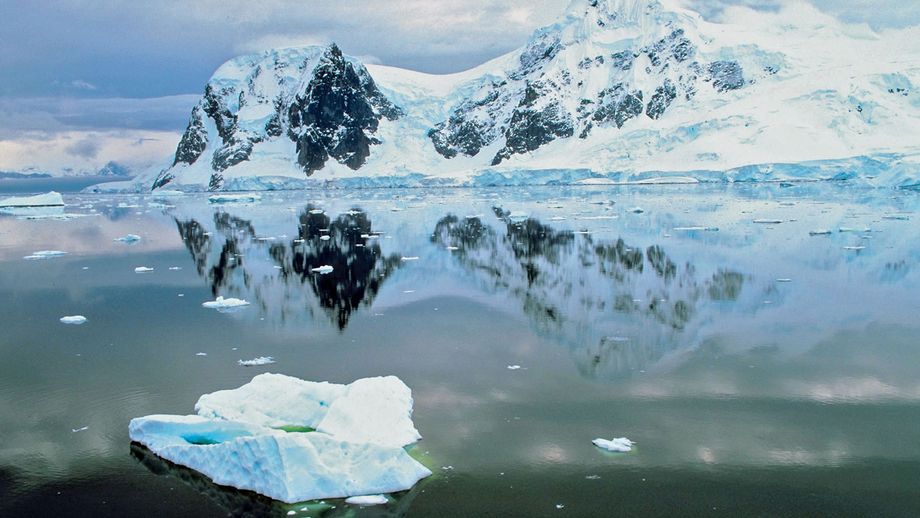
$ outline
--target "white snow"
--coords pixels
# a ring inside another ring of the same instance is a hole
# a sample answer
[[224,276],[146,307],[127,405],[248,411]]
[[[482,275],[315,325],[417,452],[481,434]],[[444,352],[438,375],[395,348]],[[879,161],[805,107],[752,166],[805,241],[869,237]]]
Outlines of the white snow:
[[87,320],[86,316],[78,315],[71,316],[65,316],[60,318],[60,322],[65,324],[78,325],[84,324]]
[[202,303],[202,306],[209,309],[221,309],[238,308],[244,306],[251,305],[248,301],[236,298],[224,298],[223,296],[219,296],[213,301],[209,301]]
[[264,357],[259,357],[249,360],[238,360],[238,365],[243,366],[261,366],[275,363],[274,358],[269,356],[262,356]]
[[333,267],[329,265],[324,265],[319,267],[313,268],[311,270],[312,272],[317,273],[323,275],[331,273],[333,271]]
[[134,268],[135,273],[145,273],[149,272],[154,271],[154,268],[150,267],[142,266]]
[[0,200],[0,207],[8,208],[19,207],[52,207],[65,205],[61,194],[54,191],[45,194],[23,197],[10,197]]
[[120,237],[114,239],[114,241],[129,244],[135,243],[141,240],[141,236],[134,234],[127,234],[127,235]]
[[68,254],[64,251],[54,250],[43,250],[41,251],[37,251],[27,256],[22,257],[25,260],[40,260],[58,257]]
[[614,452],[630,452],[635,443],[627,438],[623,437],[621,438],[608,439],[598,438],[591,441],[596,446],[603,449]]
[[[408,455],[404,447],[420,439],[411,422],[411,392],[397,377],[360,379],[349,385],[311,382],[276,374],[261,374],[243,387],[202,395],[195,407],[198,416],[155,415],[133,419],[129,426],[129,436],[163,458],[201,472],[216,483],[253,491],[290,503],[323,498],[374,497],[374,501],[355,500],[356,505],[370,505],[392,492],[405,490],[432,473]],[[317,431],[286,432],[280,427],[313,428]]]
[[345,502],[348,504],[365,506],[386,504],[388,500],[384,495],[376,495],[354,496],[346,499]]

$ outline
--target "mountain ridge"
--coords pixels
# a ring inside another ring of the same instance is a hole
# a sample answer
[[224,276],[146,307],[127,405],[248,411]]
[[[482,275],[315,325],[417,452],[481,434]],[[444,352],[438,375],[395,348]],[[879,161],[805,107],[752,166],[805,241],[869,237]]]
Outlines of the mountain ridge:
[[[539,183],[558,180],[560,170],[577,180],[627,181],[657,171],[662,178],[688,172],[691,180],[707,180],[694,171],[721,172],[761,165],[764,179],[784,179],[770,174],[774,165],[825,161],[831,178],[847,172],[850,164],[878,161],[898,185],[919,183],[920,146],[906,136],[920,132],[920,100],[913,87],[920,75],[920,49],[910,30],[876,33],[865,27],[847,25],[802,3],[771,14],[737,7],[727,11],[724,24],[708,22],[696,13],[660,0],[574,0],[558,22],[536,30],[523,47],[466,72],[439,76],[378,65],[366,65],[341,53],[337,46],[276,49],[232,59],[219,68],[209,82],[170,164],[139,177],[135,188],[227,189],[296,187],[332,184],[373,186],[390,183],[483,184],[497,177],[518,176]],[[815,168],[803,167],[801,177],[809,180]]]

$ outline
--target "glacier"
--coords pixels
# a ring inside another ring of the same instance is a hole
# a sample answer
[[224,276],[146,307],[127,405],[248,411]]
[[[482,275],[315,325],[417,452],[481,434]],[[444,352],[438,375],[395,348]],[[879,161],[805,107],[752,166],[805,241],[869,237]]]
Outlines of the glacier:
[[399,378],[392,376],[360,379],[348,385],[311,382],[284,375],[265,373],[257,376],[241,387],[202,395],[195,406],[196,415],[154,415],[132,419],[129,425],[129,437],[164,459],[200,472],[218,484],[249,490],[289,503],[326,498],[340,498],[397,492],[408,489],[431,472],[411,457],[404,448],[422,438],[411,421],[412,405],[411,391]]
[[[246,191],[279,189],[665,183],[839,181],[861,186],[920,189],[920,145],[912,136],[920,133],[920,99],[913,84],[920,81],[920,28],[875,31],[866,26],[847,24],[804,3],[787,3],[768,13],[737,6],[727,8],[718,23],[706,20],[676,0],[573,0],[557,22],[536,30],[523,47],[463,73],[434,75],[369,63],[343,55],[336,45],[274,49],[229,60],[213,74],[174,156],[131,181],[96,186],[92,190]],[[332,106],[330,113],[319,113],[317,106]]]

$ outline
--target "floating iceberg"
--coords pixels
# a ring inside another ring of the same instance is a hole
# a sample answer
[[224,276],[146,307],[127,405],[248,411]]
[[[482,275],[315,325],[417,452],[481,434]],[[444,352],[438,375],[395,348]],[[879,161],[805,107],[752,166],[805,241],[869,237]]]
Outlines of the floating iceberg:
[[87,320],[86,316],[78,315],[72,316],[65,316],[60,318],[60,322],[65,324],[78,325],[84,324]]
[[43,194],[24,197],[11,197],[0,200],[0,207],[8,208],[19,207],[56,207],[65,205],[61,194],[53,191]]
[[241,366],[259,366],[271,364],[275,363],[274,358],[269,356],[263,356],[248,360],[238,360],[238,364]]
[[122,237],[116,238],[112,241],[120,242],[128,244],[132,244],[137,242],[141,240],[141,236],[134,234],[128,234]]
[[348,385],[310,382],[278,374],[261,374],[243,387],[202,395],[195,407],[198,416],[155,415],[133,419],[129,426],[129,437],[163,458],[198,471],[219,484],[257,492],[288,503],[324,498],[362,497],[349,503],[368,505],[387,500],[382,494],[408,489],[431,472],[411,457],[403,447],[421,439],[411,420],[412,406],[411,390],[395,376],[360,379]]
[[251,305],[248,301],[236,298],[226,298],[219,296],[213,301],[209,301],[202,303],[202,306],[209,309],[225,309],[236,308]]
[[599,438],[592,440],[592,443],[596,446],[603,449],[614,452],[630,452],[635,443],[627,438],[624,437],[620,438],[615,438],[610,440]]
[[261,200],[261,195],[249,193],[247,194],[217,194],[209,196],[208,201],[211,203],[241,203],[256,202]]
[[347,498],[345,501],[348,504],[364,506],[386,504],[388,500],[384,495],[378,495],[355,496]]
[[34,252],[30,255],[22,257],[25,260],[39,260],[57,257],[60,257],[67,254],[67,252],[55,250],[45,250]]

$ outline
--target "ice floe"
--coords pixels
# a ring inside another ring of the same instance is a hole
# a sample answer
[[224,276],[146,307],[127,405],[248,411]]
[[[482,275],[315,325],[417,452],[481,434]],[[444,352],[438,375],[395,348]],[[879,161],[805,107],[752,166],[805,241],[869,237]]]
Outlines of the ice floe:
[[60,318],[60,322],[65,324],[78,325],[84,324],[88,319],[84,316],[80,315],[75,315],[71,316],[65,316]]
[[269,356],[262,356],[264,357],[259,357],[249,360],[238,360],[238,365],[247,367],[252,366],[259,366],[271,364],[275,363],[274,358]]
[[246,300],[235,298],[224,298],[223,296],[219,296],[213,301],[209,301],[202,303],[202,306],[209,309],[226,309],[237,308],[250,305],[250,303]]
[[27,256],[22,257],[25,260],[40,260],[58,257],[68,254],[64,251],[54,250],[43,250],[41,251],[37,251]]
[[325,498],[359,497],[348,502],[358,506],[386,503],[384,494],[408,489],[432,472],[408,455],[404,447],[417,441],[420,437],[411,420],[412,406],[411,390],[395,376],[360,379],[348,385],[311,382],[276,374],[261,374],[242,387],[202,395],[195,407],[197,416],[154,415],[133,419],[129,426],[129,437],[161,457],[200,472],[217,483],[255,492],[289,503]]
[[134,234],[127,234],[127,235],[120,237],[114,239],[115,242],[120,242],[128,244],[132,244],[137,242],[141,240],[141,236]]
[[349,497],[344,501],[348,504],[364,506],[387,504],[388,499],[383,495],[377,494],[379,495],[370,495]]
[[0,207],[6,208],[27,207],[52,207],[65,205],[61,194],[53,191],[47,193],[33,196],[19,197],[11,197],[0,200]]
[[209,196],[208,201],[211,203],[248,203],[260,201],[262,196],[252,193],[247,193],[245,194],[216,194]]
[[625,437],[609,439],[597,438],[591,441],[596,446],[603,449],[614,452],[630,452],[635,444],[636,443]]

